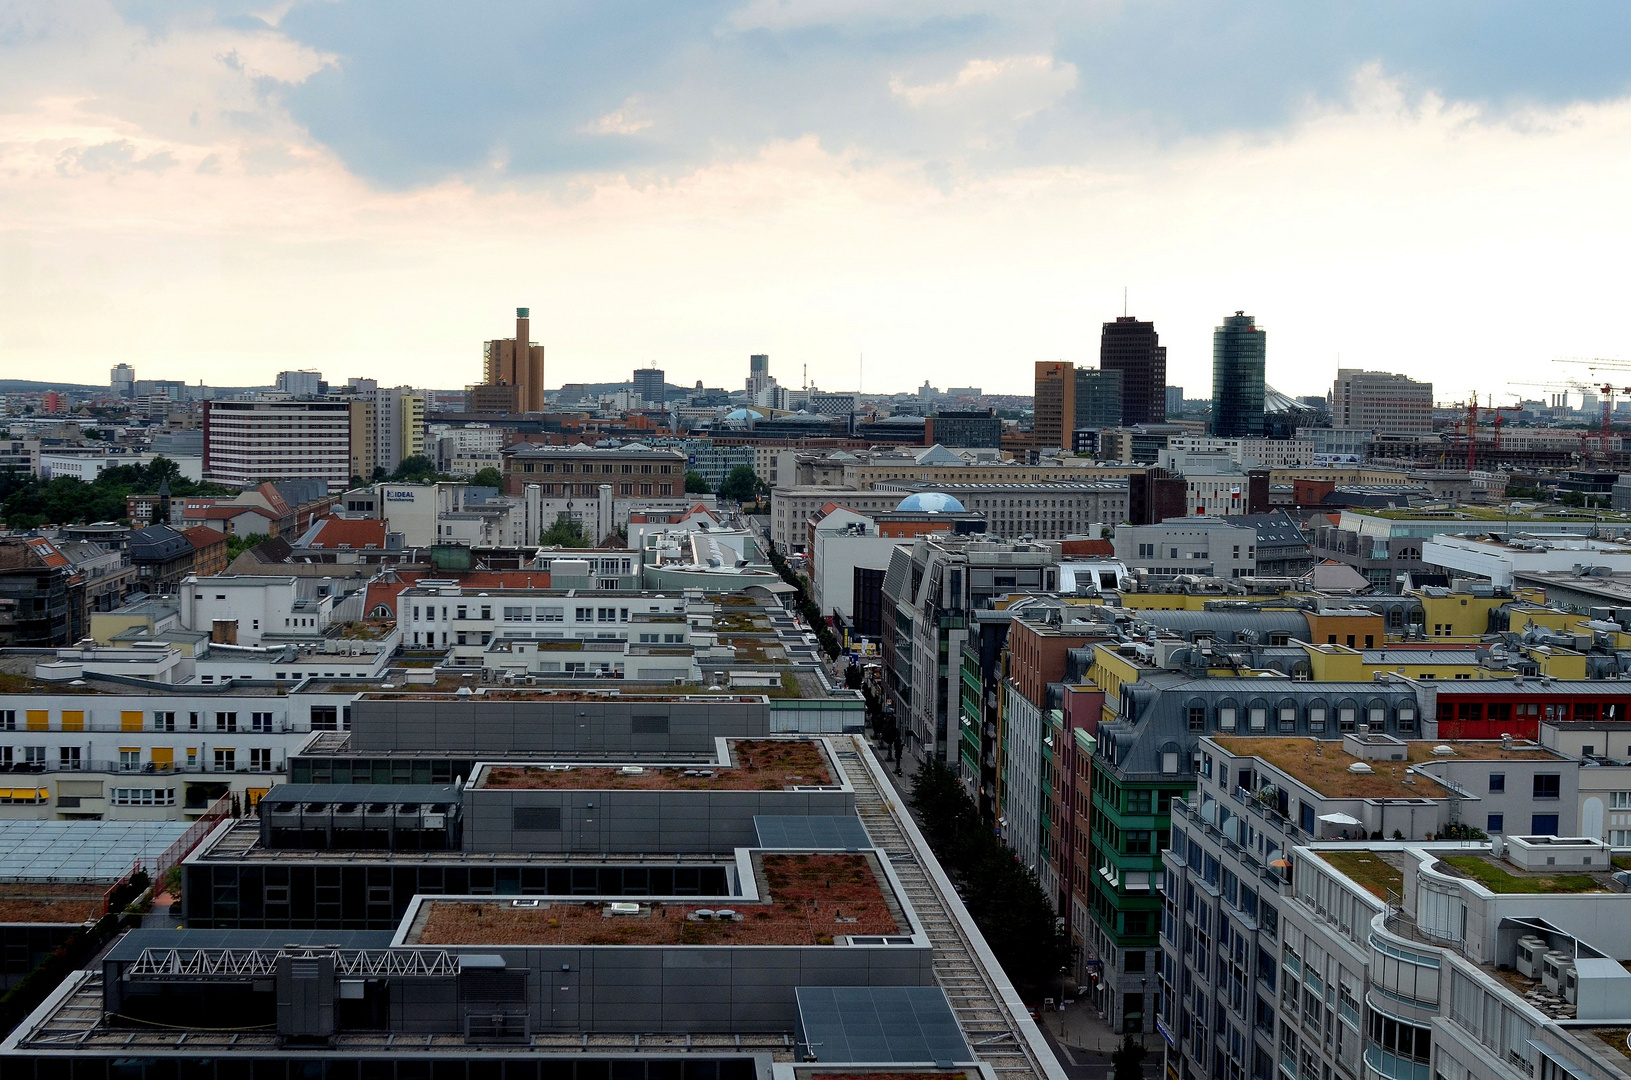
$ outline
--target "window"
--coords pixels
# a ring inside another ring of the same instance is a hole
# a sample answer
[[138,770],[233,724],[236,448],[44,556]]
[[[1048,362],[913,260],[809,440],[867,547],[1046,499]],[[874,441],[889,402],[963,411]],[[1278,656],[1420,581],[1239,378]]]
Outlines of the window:
[[1533,798],[1538,799],[1556,800],[1560,797],[1560,774],[1552,773],[1539,773],[1534,776],[1533,783]]
[[329,731],[338,730],[338,710],[336,706],[328,705],[314,705],[311,709],[311,729],[316,730],[324,730]]
[[172,732],[176,730],[176,714],[172,712],[154,712],[153,717],[153,729],[157,731],[168,731]]
[[251,748],[250,753],[250,770],[254,772],[272,772],[272,752],[270,748]]
[[1489,791],[1493,793],[1505,792],[1505,777],[1504,773],[1492,773],[1489,777]]
[[1398,731],[1403,732],[1414,732],[1416,728],[1414,707],[1409,705],[1401,705],[1398,710]]
[[1504,814],[1490,814],[1487,818],[1487,822],[1486,831],[1491,834],[1504,832]]
[[1352,732],[1356,730],[1356,708],[1352,706],[1343,706],[1338,708],[1338,718],[1339,730],[1343,732]]
[[538,621],[549,622],[564,622],[564,609],[559,607],[541,607],[537,609],[537,615]]
[[1266,730],[1267,708],[1259,706],[1254,706],[1249,711],[1249,731],[1260,732]]
[[0,729],[11,731],[16,730],[16,714],[15,710],[0,710]]
[[175,806],[175,789],[127,788],[114,788],[112,794],[112,804],[118,806]]
[[256,712],[252,714],[252,730],[258,732],[265,732],[269,733],[273,730],[272,713],[268,712]]
[[1231,705],[1218,708],[1218,725],[1220,730],[1233,731],[1236,727],[1236,708]]
[[229,772],[236,771],[235,754],[234,748],[216,748],[214,752],[214,767],[217,772]]
[[1616,791],[1611,794],[1611,808],[1617,810],[1622,810],[1631,809],[1631,791]]
[[125,772],[138,771],[141,766],[141,753],[139,748],[120,748],[118,752],[119,756],[119,770]]
[[1314,732],[1324,732],[1326,725],[1326,708],[1322,705],[1314,705],[1309,708],[1308,719],[1309,731]]
[[1532,815],[1532,822],[1531,833],[1535,835],[1558,835],[1559,815],[1555,814],[1540,814]]
[[1188,709],[1188,730],[1194,732],[1204,731],[1206,720],[1206,707],[1202,705],[1191,705]]
[[59,748],[59,768],[64,771],[77,771],[81,769],[81,748],[64,746]]
[[237,712],[216,712],[215,730],[237,732]]
[[1282,706],[1279,711],[1279,731],[1284,732],[1291,732],[1296,730],[1296,706]]

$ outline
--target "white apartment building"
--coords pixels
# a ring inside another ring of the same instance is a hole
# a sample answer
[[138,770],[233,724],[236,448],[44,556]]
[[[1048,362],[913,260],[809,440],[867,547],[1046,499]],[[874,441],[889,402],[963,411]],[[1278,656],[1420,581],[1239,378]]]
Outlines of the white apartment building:
[[1299,436],[1291,439],[1241,438],[1222,438],[1206,436],[1174,435],[1168,437],[1167,450],[1187,454],[1223,454],[1233,463],[1242,467],[1291,468],[1313,464],[1317,448],[1313,438]]
[[317,479],[327,481],[330,491],[343,490],[351,475],[351,405],[345,401],[250,400],[204,402],[204,473],[208,480],[242,488],[252,487],[264,480]]
[[447,425],[439,424],[430,427],[427,442],[427,457],[431,447],[440,470],[458,475],[472,475],[484,468],[502,469],[501,453],[508,431],[485,424]]
[[71,684],[55,680],[65,672],[59,665],[48,679],[28,679],[23,689],[0,696],[0,819],[138,819],[183,820],[203,812],[222,794],[236,794],[247,803],[284,778],[287,757],[306,743],[313,732],[349,727],[349,704],[357,688],[329,683],[308,683],[298,688],[264,684],[224,687],[137,685],[84,672]]
[[374,464],[392,473],[404,458],[425,454],[425,396],[411,388],[399,386],[390,388],[377,388],[372,390],[374,429],[372,433]]
[[1333,384],[1331,405],[1332,427],[1339,430],[1354,430],[1385,436],[1432,437],[1433,385],[1429,382],[1419,382],[1398,374],[1345,368],[1339,370]]
[[887,571],[894,547],[914,543],[915,537],[881,536],[872,518],[841,507],[828,513],[814,526],[810,565],[813,599],[823,615],[837,614],[846,624],[853,624],[855,617],[855,570]]
[[320,638],[328,628],[333,616],[333,595],[302,599],[295,576],[259,575],[218,575],[199,578],[189,574],[178,589],[181,625],[186,629],[212,633],[218,643],[258,647],[268,636],[285,639]]
[[399,593],[397,611],[406,649],[446,650],[452,663],[461,666],[484,667],[484,653],[494,640],[524,641],[624,642],[630,639],[631,626],[641,626],[646,617],[685,612],[685,598],[678,593],[667,595],[605,589],[525,590],[484,589],[474,593],[453,582],[424,581]]

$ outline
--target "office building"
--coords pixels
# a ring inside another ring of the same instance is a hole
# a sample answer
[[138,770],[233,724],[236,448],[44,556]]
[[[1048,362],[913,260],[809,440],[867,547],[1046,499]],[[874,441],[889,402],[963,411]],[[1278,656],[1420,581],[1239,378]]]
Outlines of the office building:
[[1033,444],[1036,449],[1056,448],[1069,451],[1072,447],[1072,436],[1075,412],[1075,396],[1076,384],[1073,365],[1065,362],[1036,362],[1035,367],[1033,410]]
[[136,371],[132,366],[124,363],[120,363],[112,368],[110,374],[110,386],[113,394],[121,398],[129,399],[135,396]]
[[931,445],[964,448],[1000,448],[1004,422],[997,416],[994,408],[961,410],[940,410],[926,418],[924,440]]
[[1127,402],[1127,395],[1124,386],[1126,375],[1123,371],[1106,368],[1098,370],[1078,368],[1075,373],[1074,410],[1070,425],[1072,431],[1112,429],[1121,426]]
[[[865,743],[841,737],[775,737],[768,699],[758,695],[654,696],[593,703],[594,723],[582,723],[583,696],[492,689],[474,699],[442,691],[368,694],[357,702],[352,730],[313,752],[336,770],[364,744],[392,765],[365,781],[297,783],[267,793],[258,817],[225,822],[185,861],[181,890],[189,929],[144,928],[127,935],[25,1019],[0,1052],[5,1075],[40,1077],[181,1065],[192,1080],[310,1073],[446,1080],[796,1080],[902,1072],[916,1076],[1064,1080],[1065,1075]],[[418,770],[458,746],[468,783]],[[520,706],[535,718],[518,746],[510,716]]]
[[277,391],[299,398],[319,396],[325,390],[321,372],[302,370],[300,371],[282,371],[276,376],[275,387]]
[[1363,431],[1378,436],[1430,438],[1432,434],[1433,387],[1431,382],[1419,382],[1399,374],[1340,368],[1332,387],[1331,406],[1331,424],[1334,429]]
[[545,348],[530,339],[530,308],[516,308],[516,337],[492,340],[484,343],[484,376],[482,389],[473,388],[467,408],[475,412],[540,412],[544,411]]
[[541,446],[514,444],[502,452],[505,493],[522,495],[527,487],[537,484],[543,497],[599,498],[601,485],[609,486],[608,496],[619,498],[684,496],[685,455],[675,450],[650,448],[641,444],[627,444],[619,448],[587,446]]
[[959,656],[971,635],[969,612],[992,607],[996,599],[1021,592],[1057,592],[1059,575],[1057,545],[1000,542],[981,538],[922,538],[893,550],[883,586],[884,624],[895,629],[882,638],[887,707],[892,707],[903,734],[909,769],[932,757],[957,770],[961,765],[960,733],[961,665],[935,659]]
[[751,354],[750,359],[750,374],[744,386],[751,402],[757,403],[761,396],[777,386],[776,380],[769,372],[769,354]]
[[1166,410],[1169,416],[1184,412],[1184,404],[1183,387],[1166,386],[1165,397]]
[[345,487],[353,474],[352,435],[352,405],[346,401],[320,400],[282,401],[210,401],[203,403],[204,473],[207,480],[237,487],[252,487],[266,480],[309,479],[326,481],[332,491]]
[[663,406],[666,402],[666,391],[665,372],[655,367],[635,369],[632,376],[633,393],[648,406]]
[[1214,330],[1211,435],[1224,438],[1256,437],[1263,435],[1265,426],[1266,362],[1265,331],[1255,326],[1254,318],[1241,311],[1237,311]]
[[[1143,322],[1125,315],[1102,325],[1099,369],[1119,373],[1121,380],[1121,404],[1118,424],[1165,423],[1167,408],[1166,377],[1167,349],[1161,346],[1153,322]],[[1079,423],[1079,427],[1093,426]]]

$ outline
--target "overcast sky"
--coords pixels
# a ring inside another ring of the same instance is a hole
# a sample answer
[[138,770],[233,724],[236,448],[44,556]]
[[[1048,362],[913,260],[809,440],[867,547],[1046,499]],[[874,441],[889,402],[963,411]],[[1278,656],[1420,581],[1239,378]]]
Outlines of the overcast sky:
[[457,4],[386,0],[245,3],[0,0],[0,376],[104,383],[119,360],[145,377],[255,385],[290,367],[452,389],[479,378],[481,340],[513,333],[513,307],[530,305],[549,382],[623,379],[653,361],[675,382],[741,387],[749,352],[768,352],[782,382],[848,389],[885,390],[932,383],[1028,393],[1033,360],[1097,361],[1099,324],[1123,310],[1154,320],[1169,351],[1169,382],[1209,394],[1211,327],[1241,308],[1268,330],[1269,382],[1290,394],[1325,392],[1339,362],[1431,378],[1441,402],[1570,375],[1553,357],[1631,355],[1624,316],[1631,228],[1631,6],[1599,3],[1024,3],[1019,0],[776,0]]

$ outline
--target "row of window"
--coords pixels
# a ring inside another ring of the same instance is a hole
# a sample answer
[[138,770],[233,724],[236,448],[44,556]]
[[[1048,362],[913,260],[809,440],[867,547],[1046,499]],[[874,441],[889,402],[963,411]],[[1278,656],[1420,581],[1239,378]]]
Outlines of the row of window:
[[[1298,730],[1299,705],[1288,701],[1274,707],[1262,702],[1251,703],[1243,708],[1233,701],[1228,701],[1213,708],[1204,703],[1192,703],[1187,710],[1188,731],[1197,732],[1215,730],[1227,732],[1242,730],[1263,732],[1268,730],[1271,716],[1278,732]],[[1341,702],[1334,709],[1323,701],[1307,705],[1304,715],[1309,732],[1324,732],[1334,717],[1337,732],[1354,732],[1361,719],[1377,732],[1385,728],[1390,710],[1388,704],[1374,702],[1362,708],[1353,702]],[[1413,700],[1400,703],[1394,711],[1398,732],[1416,731],[1417,713]]]
[[[176,768],[176,750],[172,747],[151,747],[148,762],[142,762],[142,749],[135,747],[120,747],[118,751],[117,769],[122,772],[170,772]],[[43,772],[47,769],[49,747],[40,746],[0,746],[0,769]],[[87,767],[82,746],[58,746],[57,751],[57,771],[85,771]],[[247,753],[247,771],[273,772],[273,748],[250,748]],[[214,771],[238,771],[238,760],[236,748],[214,748],[213,753]],[[185,768],[195,770],[200,768],[199,750],[195,747],[184,748]]]
[[[64,710],[59,713],[58,728],[50,727],[49,710],[24,710],[23,728],[19,729],[17,710],[0,710],[0,730],[11,731],[21,730],[34,731],[85,731],[85,712],[78,710]],[[270,733],[274,731],[274,714],[270,712],[250,712],[240,725],[239,713],[235,711],[219,711],[214,713],[214,730],[229,732],[243,731]],[[149,721],[140,711],[121,711],[121,731],[178,731],[177,713],[173,711],[157,711],[152,713]],[[185,730],[209,730],[209,713],[193,711],[185,714]]]

